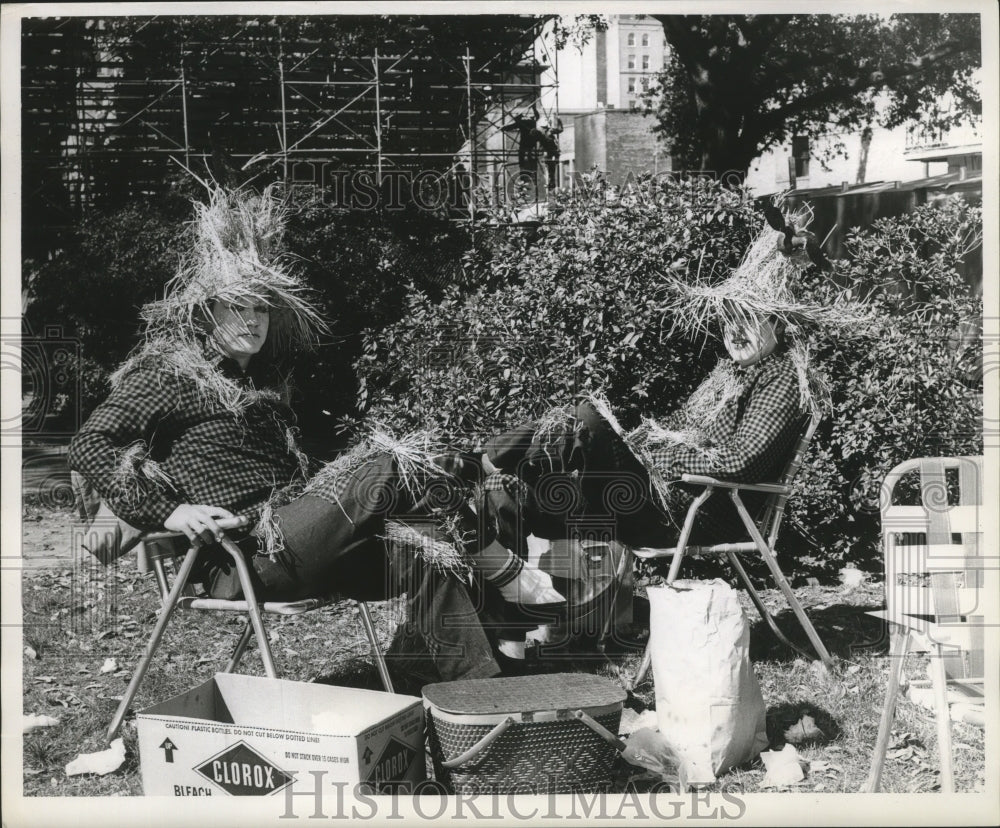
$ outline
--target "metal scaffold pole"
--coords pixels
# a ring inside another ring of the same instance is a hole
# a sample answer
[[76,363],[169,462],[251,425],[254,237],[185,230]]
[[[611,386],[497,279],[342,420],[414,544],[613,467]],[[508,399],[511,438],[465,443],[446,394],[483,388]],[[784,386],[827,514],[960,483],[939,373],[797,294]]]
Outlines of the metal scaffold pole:
[[[467,131],[469,143],[470,175],[470,196],[469,203],[470,225],[474,225],[475,219],[475,185],[477,174],[476,140],[473,111],[471,64],[471,54],[467,44],[464,59],[466,74],[467,124]],[[473,232],[473,246],[475,237]]]
[[380,189],[382,181],[382,131],[381,108],[379,56],[378,49],[375,47],[373,61],[375,86],[374,84],[375,96],[376,117],[375,132],[377,151],[377,182]]
[[186,93],[186,78],[184,61],[185,45],[182,40],[180,51],[180,79],[183,129],[185,161],[185,166],[190,170],[190,150]]
[[278,56],[281,114],[281,141],[283,176],[283,181],[287,186],[288,180],[288,167],[287,116],[283,45],[283,34],[282,29],[279,25],[278,29],[279,51]]

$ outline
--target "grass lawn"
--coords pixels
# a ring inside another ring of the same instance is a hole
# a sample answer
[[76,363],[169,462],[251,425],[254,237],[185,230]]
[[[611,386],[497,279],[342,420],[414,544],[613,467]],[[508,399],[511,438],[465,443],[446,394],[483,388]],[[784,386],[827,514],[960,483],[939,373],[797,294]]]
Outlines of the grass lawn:
[[[60,724],[24,735],[24,792],[26,796],[137,796],[142,794],[134,720],[128,717],[122,730],[127,752],[125,764],[108,776],[66,776],[63,767],[80,753],[104,749],[104,733],[152,627],[158,602],[152,576],[137,573],[133,558],[106,569],[95,562],[75,565],[65,559],[24,572],[22,591],[24,611],[24,713],[56,716]],[[839,586],[805,586],[797,591],[825,643],[838,660],[833,673],[795,656],[776,641],[745,600],[752,623],[751,656],[768,711],[768,734],[772,750],[791,740],[810,767],[803,781],[783,791],[857,792],[866,778],[884,696],[888,661],[880,624],[863,613],[882,605],[882,584],[868,583],[849,589]],[[273,651],[283,678],[376,688],[380,685],[368,658],[368,646],[353,604],[341,603],[295,618],[268,619]],[[136,710],[190,688],[223,668],[243,622],[240,618],[177,613],[132,707]],[[935,726],[932,713],[904,698],[900,701],[882,784],[884,792],[932,792],[939,788]],[[956,781],[958,791],[982,790],[984,783],[984,735],[980,728],[956,722],[953,729]],[[634,671],[640,657],[635,651],[610,652],[610,661],[582,653],[551,663],[554,671],[589,671],[613,677],[618,669]],[[716,787],[735,792],[761,792],[765,769],[759,759],[721,776]],[[400,600],[371,605],[382,640],[387,646],[404,611]],[[635,712],[656,706],[651,677],[639,686],[626,705]],[[791,639],[805,646],[805,639],[789,610],[778,613],[778,623]],[[808,714],[819,730],[805,740],[788,732]],[[925,678],[926,658],[910,655],[905,670],[909,678]],[[261,674],[261,662],[252,647],[241,669]],[[66,520],[64,513],[35,511],[32,516],[43,522]],[[780,594],[775,590],[762,593],[775,610],[785,608]],[[640,583],[636,617],[649,614]],[[406,678],[401,672],[396,674],[406,690]]]

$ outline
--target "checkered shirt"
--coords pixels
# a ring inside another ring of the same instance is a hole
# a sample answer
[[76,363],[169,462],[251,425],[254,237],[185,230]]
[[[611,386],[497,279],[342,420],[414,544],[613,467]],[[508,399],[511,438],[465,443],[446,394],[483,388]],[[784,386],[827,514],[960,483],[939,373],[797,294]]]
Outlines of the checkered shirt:
[[651,451],[653,462],[667,480],[676,479],[685,473],[706,475],[741,482],[769,482],[779,475],[802,428],[804,418],[797,372],[788,354],[773,354],[745,370],[743,391],[734,403],[708,428],[709,452],[691,446],[671,445]]
[[[205,400],[192,380],[150,367],[140,367],[126,375],[106,400],[96,409],[71,443],[68,464],[86,478],[118,517],[143,530],[157,529],[179,504],[189,503],[223,507],[237,515],[255,518],[275,488],[283,487],[292,481],[298,469],[298,460],[288,441],[287,429],[293,418],[290,408],[276,399],[256,399],[238,417],[213,400]],[[111,483],[120,452],[139,441],[171,480],[172,488],[141,483],[140,494],[127,497]],[[255,375],[242,376],[234,361],[222,360],[218,369],[252,387]]]

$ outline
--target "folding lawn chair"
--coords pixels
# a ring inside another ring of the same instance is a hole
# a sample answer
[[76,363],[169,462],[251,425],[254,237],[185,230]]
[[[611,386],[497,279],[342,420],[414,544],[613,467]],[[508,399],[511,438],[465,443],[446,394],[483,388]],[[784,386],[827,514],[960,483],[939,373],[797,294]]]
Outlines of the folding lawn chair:
[[[145,533],[139,538],[153,568],[162,603],[160,612],[144,651],[109,727],[108,734],[109,741],[115,737],[138,690],[170,620],[177,609],[207,612],[239,612],[247,614],[248,619],[224,672],[233,672],[237,667],[252,636],[256,637],[265,673],[270,679],[278,677],[263,620],[263,613],[283,615],[298,615],[331,603],[335,598],[311,598],[288,602],[268,602],[258,603],[243,554],[233,541],[225,534],[225,530],[245,528],[249,523],[245,518],[218,520],[218,524],[224,531],[219,543],[233,559],[243,591],[244,600],[228,600],[194,596],[187,582],[201,548],[190,545],[171,581],[166,563],[179,557],[171,541],[183,534],[163,531]],[[391,694],[394,690],[368,607],[364,601],[357,601],[360,617],[371,646],[373,657],[385,690]]]
[[[930,652],[930,683],[933,694],[941,767],[941,791],[953,792],[951,720],[955,716],[973,724],[984,725],[984,570],[997,567],[996,558],[983,557],[981,518],[983,457],[912,459],[897,466],[887,476],[883,487],[881,512],[885,573],[886,610],[868,614],[888,621],[891,633],[888,686],[870,771],[863,792],[876,792],[879,788],[907,651]],[[900,482],[913,473],[919,473],[920,505],[899,505]],[[911,687],[929,684],[913,681]]]
[[[689,507],[677,545],[671,548],[630,548],[631,555],[623,555],[618,572],[619,580],[633,563],[632,556],[648,560],[672,557],[667,584],[675,582],[685,556],[725,555],[744,583],[757,610],[779,640],[808,659],[811,655],[788,640],[778,627],[771,613],[767,610],[738,557],[738,553],[757,551],[768,567],[777,586],[783,594],[822,662],[829,667],[832,659],[778,565],[774,552],[792,483],[819,422],[819,417],[813,417],[798,442],[779,483],[735,483],[701,475],[684,474],[683,482],[704,487]],[[688,542],[696,516],[704,503],[717,491],[725,491],[733,502],[751,540],[705,546],[689,546]],[[740,498],[740,492],[760,492],[770,496],[759,522],[754,521]],[[650,667],[651,655],[648,644],[643,659],[630,685],[630,689],[642,681]],[[602,637],[606,638],[609,631],[611,612]]]

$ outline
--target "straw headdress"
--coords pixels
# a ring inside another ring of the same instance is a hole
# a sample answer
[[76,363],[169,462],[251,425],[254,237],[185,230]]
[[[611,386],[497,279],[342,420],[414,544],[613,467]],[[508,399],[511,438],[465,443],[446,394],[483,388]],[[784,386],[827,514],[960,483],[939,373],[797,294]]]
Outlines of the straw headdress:
[[269,306],[271,316],[266,347],[273,353],[283,353],[294,347],[311,346],[326,325],[309,300],[308,291],[299,278],[290,272],[281,245],[288,213],[287,207],[278,199],[273,186],[258,194],[243,190],[211,189],[207,203],[195,202],[195,216],[190,225],[177,273],[167,285],[164,297],[145,306],[140,312],[151,338],[195,332],[212,321],[212,306],[215,301],[248,301]]
[[[828,392],[825,380],[811,365],[811,354],[818,343],[830,339],[863,335],[870,331],[872,318],[867,306],[836,285],[824,272],[833,269],[822,253],[808,227],[813,213],[807,208],[792,214],[783,214],[775,204],[764,209],[767,222],[751,243],[741,262],[726,279],[714,283],[703,280],[684,282],[671,277],[665,306],[672,316],[672,330],[691,335],[719,335],[727,326],[742,327],[768,317],[782,324],[787,349],[799,375],[803,406],[813,411],[828,407]],[[807,295],[806,273],[811,265],[818,265],[818,273]],[[715,385],[731,383],[720,369]],[[719,397],[731,396],[721,387]]]
[[265,388],[250,388],[218,370],[224,353],[213,345],[209,333],[214,323],[213,306],[216,301],[262,303],[269,308],[269,327],[264,352],[273,358],[298,347],[310,347],[327,327],[310,301],[308,288],[289,269],[281,244],[288,212],[271,186],[261,193],[217,187],[210,190],[207,203],[194,202],[195,216],[187,229],[176,274],[166,285],[164,297],[142,307],[141,316],[145,324],[145,340],[111,376],[113,386],[138,366],[150,365],[193,381],[205,399],[215,400],[237,415],[251,402],[263,397],[280,398],[286,395],[285,380],[276,378]]
[[[785,216],[772,204],[766,211],[768,223],[753,240],[739,266],[723,281],[711,283],[705,281],[685,282],[672,278],[668,287],[666,309],[672,312],[674,330],[690,334],[711,334],[720,331],[728,324],[740,326],[752,321],[769,317],[782,323],[787,337],[793,340],[811,340],[819,337],[859,335],[869,327],[870,317],[864,305],[852,299],[826,278],[823,302],[805,297],[804,273],[813,264],[818,264],[821,270],[833,269],[815,243],[815,238],[807,229],[812,213],[807,209]],[[779,216],[786,223],[779,228]]]

